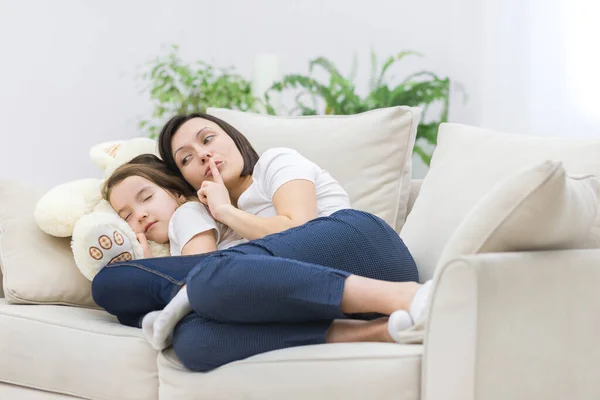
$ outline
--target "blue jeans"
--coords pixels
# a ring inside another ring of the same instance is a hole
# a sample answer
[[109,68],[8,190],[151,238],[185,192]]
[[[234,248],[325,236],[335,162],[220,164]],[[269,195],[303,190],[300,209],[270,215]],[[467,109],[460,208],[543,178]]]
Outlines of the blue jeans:
[[180,321],[173,332],[173,345],[175,352],[186,367],[196,371],[207,371],[230,362],[268,351],[303,345],[325,343],[325,335],[333,319],[347,318],[340,308],[345,279],[352,274],[389,281],[419,281],[415,263],[407,248],[394,230],[377,216],[360,211],[348,209],[310,221],[304,225],[224,250],[199,255],[143,259],[107,265],[97,274],[92,283],[92,294],[96,303],[118,318],[122,324],[139,327],[146,313],[163,308],[185,284],[193,311]]

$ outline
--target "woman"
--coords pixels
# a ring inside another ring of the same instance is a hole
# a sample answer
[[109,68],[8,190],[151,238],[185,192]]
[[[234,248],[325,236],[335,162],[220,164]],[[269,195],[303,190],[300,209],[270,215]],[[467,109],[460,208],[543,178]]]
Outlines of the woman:
[[[429,285],[419,286],[416,265],[402,241],[390,226],[376,216],[351,209],[347,194],[329,174],[291,149],[271,149],[259,157],[245,137],[228,123],[204,113],[173,117],[162,130],[159,139],[159,150],[162,158],[173,173],[180,174],[196,190],[201,201],[208,206],[214,218],[250,241],[227,250],[192,256],[146,259],[108,265],[94,278],[92,289],[94,298],[98,304],[117,316],[122,323],[139,327],[147,313],[165,308],[176,319],[185,316],[176,326],[172,339],[175,351],[185,366],[195,371],[207,371],[233,361],[267,351],[308,344],[367,341],[392,341],[396,330],[405,328],[424,313]],[[385,317],[369,320],[348,319],[347,315],[368,313],[391,315],[389,323]]]

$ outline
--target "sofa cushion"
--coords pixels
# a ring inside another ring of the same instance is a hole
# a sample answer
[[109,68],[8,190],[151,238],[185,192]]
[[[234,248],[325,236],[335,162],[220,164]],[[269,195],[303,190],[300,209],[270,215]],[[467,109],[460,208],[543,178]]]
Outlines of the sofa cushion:
[[75,264],[70,247],[70,239],[53,237],[40,230],[34,219],[34,210],[36,202],[42,196],[42,191],[14,182],[0,180],[0,264],[3,274],[3,285],[6,298],[12,303],[31,303],[76,305],[95,307],[91,294],[91,283],[80,273]]
[[[431,278],[442,253],[449,239],[459,225],[471,211],[497,183],[527,167],[545,160],[555,160],[563,162],[566,172],[572,175],[589,174],[600,176],[600,140],[568,140],[556,138],[543,138],[504,133],[457,124],[441,124],[438,138],[438,145],[433,155],[430,169],[422,184],[419,195],[409,216],[401,232],[402,237],[418,265],[421,281]],[[587,240],[583,247],[600,247],[600,213]]]
[[586,241],[597,214],[600,200],[600,181],[593,176],[569,177],[561,162],[545,161],[503,181],[491,190],[473,209],[458,227],[449,240],[440,258],[439,264],[443,265],[455,258],[466,255],[490,252],[526,251],[578,248],[582,246]]
[[0,363],[0,381],[17,385],[92,399],[158,399],[158,382],[156,362],[157,352],[149,346],[139,329],[119,325],[115,318],[104,311],[71,307],[43,305],[9,305],[5,299],[0,299],[0,352],[2,359]]
[[412,153],[421,109],[401,106],[375,110],[355,115],[343,116],[331,115],[323,116],[285,117],[254,114],[224,109],[209,108],[207,112],[226,121],[241,131],[249,140],[260,154],[271,147],[289,147],[295,149],[330,173],[347,191],[354,208],[373,213],[385,220],[399,232],[406,219],[410,189],[410,182],[412,167]]
[[159,354],[158,366],[160,380],[159,391],[161,399],[218,400],[247,398],[252,399],[387,399],[418,400],[420,396],[422,346],[384,343],[344,343],[340,344],[313,345],[291,348],[269,352],[231,363],[207,373],[195,373],[184,369],[171,349]]
[[9,384],[0,382],[0,399],[31,400],[72,400],[79,399],[72,396],[48,392],[42,390]]

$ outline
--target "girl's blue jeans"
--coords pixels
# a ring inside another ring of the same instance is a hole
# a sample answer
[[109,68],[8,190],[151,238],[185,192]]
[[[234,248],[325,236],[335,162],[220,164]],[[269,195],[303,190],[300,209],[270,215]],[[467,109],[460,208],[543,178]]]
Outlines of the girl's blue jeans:
[[162,309],[185,284],[193,311],[180,321],[173,332],[173,345],[175,352],[186,367],[196,371],[207,371],[230,362],[268,351],[296,346],[325,343],[326,333],[333,319],[348,318],[340,308],[345,279],[352,274],[388,281],[418,281],[417,267],[407,248],[396,232],[381,219],[371,214],[351,209],[347,209],[308,222],[304,225],[224,250],[198,255],[142,259],[108,265],[97,274],[92,283],[92,294],[96,303],[118,318],[124,324],[140,328],[142,318],[149,312]]

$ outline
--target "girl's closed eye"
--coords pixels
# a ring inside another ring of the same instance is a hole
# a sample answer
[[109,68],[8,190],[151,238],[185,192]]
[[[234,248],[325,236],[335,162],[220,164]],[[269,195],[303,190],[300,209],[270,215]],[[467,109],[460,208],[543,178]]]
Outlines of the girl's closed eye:
[[144,200],[144,202],[148,201],[151,197],[152,198],[153,195],[151,195],[147,196]]
[[131,213],[127,214],[127,216],[123,219],[126,221],[128,221],[132,214]]

